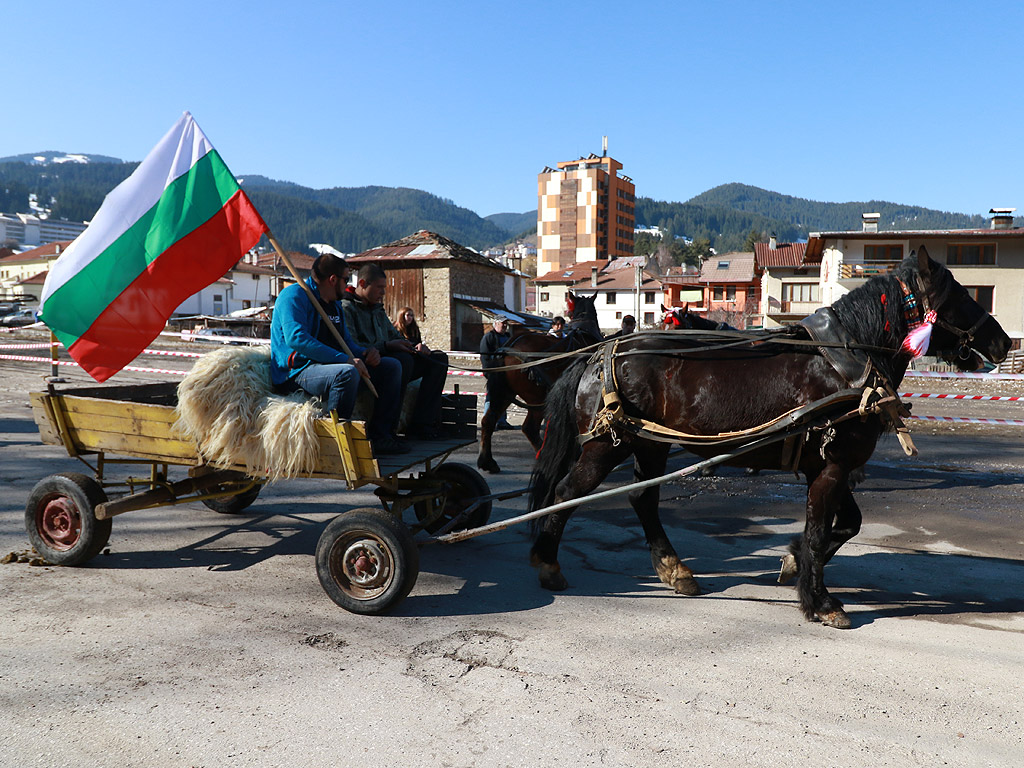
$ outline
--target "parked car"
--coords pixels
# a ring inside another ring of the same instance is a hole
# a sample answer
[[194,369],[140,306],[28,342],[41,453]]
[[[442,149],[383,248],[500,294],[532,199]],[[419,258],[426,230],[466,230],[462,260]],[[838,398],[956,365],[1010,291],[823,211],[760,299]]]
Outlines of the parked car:
[[21,309],[6,315],[0,318],[0,325],[10,327],[31,325],[37,322],[36,314],[35,310],[29,309]]
[[216,343],[238,345],[244,345],[245,341],[237,340],[236,332],[228,328],[202,328],[194,333],[193,341],[200,342]]

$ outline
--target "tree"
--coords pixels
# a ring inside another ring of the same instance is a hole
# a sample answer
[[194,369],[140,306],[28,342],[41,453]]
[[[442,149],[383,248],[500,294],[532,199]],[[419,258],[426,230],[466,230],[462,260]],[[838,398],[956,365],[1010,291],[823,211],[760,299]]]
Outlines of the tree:
[[752,228],[746,238],[743,248],[743,252],[753,252],[755,244],[761,242],[767,242],[768,239],[763,231],[761,231],[755,228]]

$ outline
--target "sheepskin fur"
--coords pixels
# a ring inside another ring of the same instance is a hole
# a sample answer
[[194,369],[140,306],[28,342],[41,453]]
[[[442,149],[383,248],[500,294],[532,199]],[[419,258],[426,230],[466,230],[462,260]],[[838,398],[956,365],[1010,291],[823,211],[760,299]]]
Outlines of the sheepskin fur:
[[319,443],[313,424],[320,415],[319,400],[309,400],[302,392],[286,397],[273,394],[270,380],[269,347],[223,347],[200,358],[178,388],[177,421],[175,427],[180,434],[195,441],[201,456],[209,464],[225,468],[243,464],[251,476],[267,477],[269,481],[311,474],[319,463]]

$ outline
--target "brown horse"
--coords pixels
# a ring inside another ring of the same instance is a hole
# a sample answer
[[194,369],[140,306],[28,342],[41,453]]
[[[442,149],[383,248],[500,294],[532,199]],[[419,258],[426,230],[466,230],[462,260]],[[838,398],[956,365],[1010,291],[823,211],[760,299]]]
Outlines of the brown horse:
[[[528,410],[521,430],[536,451],[541,447],[540,429],[547,392],[574,358],[569,357],[517,370],[500,371],[488,375],[487,386],[490,404],[480,422],[480,449],[476,465],[482,470],[494,473],[501,471],[492,454],[492,436],[499,417],[514,401]],[[570,320],[562,337],[528,331],[514,337],[508,342],[502,366],[512,366],[534,362],[546,355],[555,355],[585,347],[602,340],[595,308],[595,297],[586,297],[569,292],[567,298]]]
[[[794,439],[762,446],[728,462],[735,466],[800,469],[807,481],[805,532],[792,543],[790,572],[795,570],[800,607],[806,618],[844,629],[851,624],[841,602],[826,590],[823,567],[860,528],[861,514],[848,484],[849,474],[867,462],[881,433],[893,423],[879,411],[858,412],[856,403],[865,388],[885,387],[895,393],[912,358],[904,340],[928,344],[928,353],[948,355],[963,370],[976,370],[982,363],[973,349],[995,362],[1004,360],[1012,342],[1004,331],[943,265],[929,259],[923,247],[891,274],[876,276],[815,315],[815,320],[834,322],[870,364],[851,376],[841,359],[834,366],[812,342],[801,346],[758,338],[760,343],[703,350],[699,342],[667,334],[623,341],[610,360],[575,364],[548,394],[546,437],[532,477],[531,510],[591,494],[617,464],[633,454],[637,482],[664,476],[670,443],[652,439],[652,432],[633,429],[625,418],[607,418],[605,382],[612,380],[626,417],[651,421],[685,435],[715,436],[760,428],[781,415],[839,392],[854,393],[853,418],[842,418],[849,405]],[[656,484],[631,494],[629,499],[643,527],[658,577],[681,594],[696,594],[700,591],[691,569],[682,563],[666,536],[658,514],[659,488]],[[545,588],[560,590],[568,586],[556,558],[564,527],[574,507],[543,517],[530,555]],[[668,438],[705,457],[724,455],[726,449],[675,436]],[[794,340],[809,342],[805,323],[789,331]]]

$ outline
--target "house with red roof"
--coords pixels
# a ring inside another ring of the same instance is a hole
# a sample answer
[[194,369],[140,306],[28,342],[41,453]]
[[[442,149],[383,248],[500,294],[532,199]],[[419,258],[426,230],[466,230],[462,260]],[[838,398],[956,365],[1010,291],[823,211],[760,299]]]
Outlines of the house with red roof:
[[802,319],[822,306],[820,286],[820,256],[809,256],[805,243],[779,243],[773,235],[767,243],[755,243],[754,258],[759,271],[761,302],[760,306],[761,324],[764,328],[773,328]]
[[742,329],[761,326],[760,301],[760,282],[753,252],[732,252],[707,258],[702,263],[699,281],[704,287],[705,295],[706,317]]

